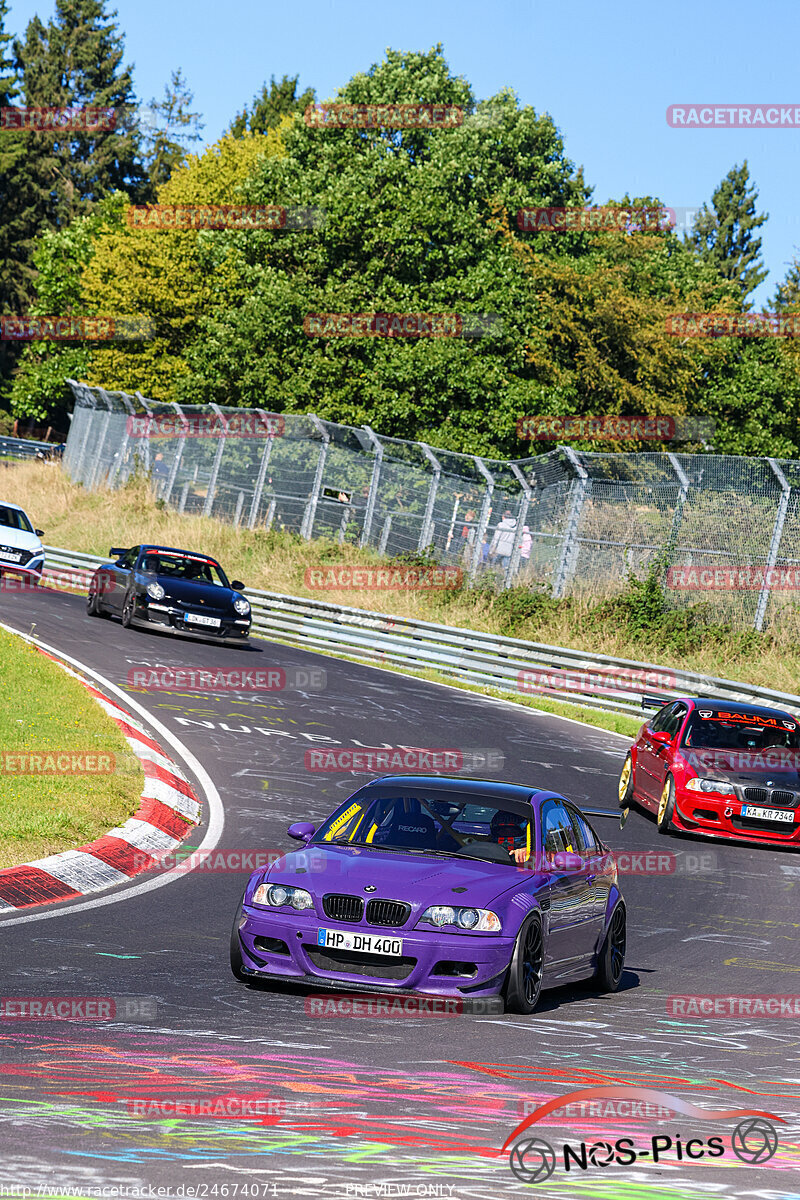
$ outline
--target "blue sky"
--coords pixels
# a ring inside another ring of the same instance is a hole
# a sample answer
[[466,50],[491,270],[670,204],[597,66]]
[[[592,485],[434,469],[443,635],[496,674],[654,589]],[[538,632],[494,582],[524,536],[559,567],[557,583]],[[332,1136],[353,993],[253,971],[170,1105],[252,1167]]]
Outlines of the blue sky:
[[[654,194],[673,208],[701,206],[731,167],[747,158],[759,195],[759,210],[771,214],[762,230],[763,256],[771,275],[754,295],[754,308],[767,307],[794,254],[800,255],[800,129],[751,130],[680,130],[667,127],[666,106],[682,102],[791,104],[800,108],[797,49],[800,44],[799,0],[774,0],[768,7],[737,0],[704,0],[670,5],[610,3],[606,0],[491,0],[372,2],[361,0],[311,0],[282,4],[267,0],[117,0],[116,6],[140,100],[160,97],[172,70],[181,66],[205,121],[204,138],[211,143],[271,75],[299,74],[301,87],[314,86],[320,99],[329,98],[351,75],[381,59],[385,49],[424,50],[441,41],[452,72],[466,76],[480,99],[511,85],[522,102],[550,113],[563,136],[568,156],[583,167],[597,204],[622,195]],[[53,0],[12,0],[8,28],[19,35],[34,13],[46,21],[54,12]]]

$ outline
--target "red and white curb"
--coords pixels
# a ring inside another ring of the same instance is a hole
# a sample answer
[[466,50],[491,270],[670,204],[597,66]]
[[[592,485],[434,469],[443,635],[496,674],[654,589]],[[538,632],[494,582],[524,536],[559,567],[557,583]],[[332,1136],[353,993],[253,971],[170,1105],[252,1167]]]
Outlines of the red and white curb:
[[132,715],[52,655],[40,649],[70,675],[78,679],[119,727],[133,752],[139,759],[145,776],[140,806],[134,816],[91,843],[18,866],[0,870],[0,912],[76,898],[115,886],[150,868],[176,849],[200,819],[201,805],[194,791],[181,770]]

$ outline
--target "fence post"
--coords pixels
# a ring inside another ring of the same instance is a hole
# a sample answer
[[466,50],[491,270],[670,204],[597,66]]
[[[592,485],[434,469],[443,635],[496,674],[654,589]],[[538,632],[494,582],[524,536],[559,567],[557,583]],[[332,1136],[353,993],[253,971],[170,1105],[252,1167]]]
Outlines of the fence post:
[[123,405],[127,413],[125,424],[125,431],[120,445],[108,474],[108,487],[114,489],[118,486],[117,482],[126,456],[130,438],[130,418],[135,415],[135,410],[127,394],[120,393]]
[[503,585],[505,589],[510,586],[519,566],[521,551],[521,545],[523,530],[532,496],[531,490],[518,466],[514,463],[509,463],[510,469],[518,480],[523,493],[518,512],[511,555],[504,576]]
[[210,516],[215,496],[220,465],[226,442],[228,427],[228,420],[222,413],[220,407],[214,403],[210,403],[209,407],[215,412],[222,425],[223,431],[219,437],[218,443],[213,462],[203,510],[203,516]]
[[776,564],[791,494],[791,488],[776,460],[772,458],[767,458],[770,467],[777,479],[782,489],[775,520],[764,574],[764,581],[760,590],[755,614],[754,627],[756,631],[761,632],[763,628],[770,592],[769,574]]
[[371,531],[377,499],[378,489],[383,458],[383,446],[377,436],[368,425],[362,426],[368,437],[375,453],[375,458],[369,490],[360,543],[362,547],[367,544]]
[[331,437],[318,417],[309,413],[309,418],[314,424],[323,439],[319,454],[311,493],[308,500],[304,514],[300,532],[300,536],[307,540],[311,540],[316,512],[320,496],[325,465]]
[[98,386],[96,390],[103,402],[105,408],[103,425],[99,441],[94,452],[94,461],[91,467],[86,485],[87,490],[93,490],[100,472],[101,456],[108,432],[113,410],[112,404],[104,388]]
[[182,421],[182,431],[176,449],[175,455],[170,470],[163,498],[166,505],[169,503],[186,443],[188,422],[178,402],[170,402]]
[[150,441],[154,414],[147,399],[137,390],[135,394],[136,399],[141,403],[144,408],[147,415],[147,420],[145,434],[142,443],[145,473],[149,476],[151,463],[150,458]]
[[441,474],[441,466],[437,458],[426,444],[418,443],[433,469],[433,474],[428,494],[418,546],[420,553],[430,543],[432,528],[434,507]]
[[566,585],[575,570],[579,550],[578,531],[589,480],[588,474],[572,448],[565,446],[560,448],[566,455],[577,476],[571,483],[572,495],[560,557],[554,576],[552,594],[554,598],[562,598]]
[[475,544],[469,569],[469,580],[475,580],[481,561],[482,542],[485,536],[491,511],[493,494],[495,481],[482,459],[477,456],[473,456],[477,468],[485,480],[486,485],[476,532]]
[[[274,437],[268,436],[262,454],[252,499],[248,521],[248,529],[252,530],[255,526],[257,516],[272,450],[274,443]],[[260,408],[256,410],[264,421],[265,427],[269,430],[269,423],[268,414]]]
[[75,472],[73,477],[77,482],[84,483],[83,474],[83,466],[92,425],[93,418],[93,414],[97,407],[94,395],[90,389],[86,389],[90,403],[85,409],[85,424],[86,428],[77,458]]
[[385,518],[379,542],[378,551],[381,555],[385,554],[392,523],[392,513],[388,513]]

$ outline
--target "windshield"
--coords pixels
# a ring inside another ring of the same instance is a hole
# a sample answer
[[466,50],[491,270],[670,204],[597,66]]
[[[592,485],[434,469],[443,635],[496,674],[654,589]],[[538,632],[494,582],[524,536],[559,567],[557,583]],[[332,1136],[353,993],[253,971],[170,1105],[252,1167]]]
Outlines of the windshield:
[[213,560],[181,553],[162,551],[149,551],[143,555],[140,570],[160,576],[228,588],[230,585],[221,567]]
[[21,510],[7,506],[0,505],[0,526],[26,532],[32,533],[33,529],[25,514]]
[[780,714],[768,715],[727,712],[715,712],[707,717],[696,711],[691,718],[684,737],[683,746],[698,749],[745,750],[757,752],[776,747],[797,748],[800,744],[797,724],[791,719]]
[[532,809],[530,804],[517,801],[503,801],[503,807],[479,804],[454,792],[445,796],[424,795],[418,792],[377,795],[373,793],[344,803],[320,828],[311,840],[315,843],[341,844],[424,855],[443,854],[515,865],[510,853],[516,849],[527,849],[530,853]]

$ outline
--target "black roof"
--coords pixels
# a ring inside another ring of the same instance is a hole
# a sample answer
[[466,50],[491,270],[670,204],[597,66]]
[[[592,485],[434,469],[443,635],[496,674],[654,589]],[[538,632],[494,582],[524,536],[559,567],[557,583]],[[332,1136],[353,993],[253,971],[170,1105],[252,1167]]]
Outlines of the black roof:
[[175,547],[170,547],[146,543],[140,545],[140,550],[143,552],[155,551],[167,553],[174,553],[184,555],[195,556],[199,558],[203,558],[215,563],[218,561],[204,552],[182,549]]
[[364,787],[374,787],[380,785],[405,786],[424,788],[429,791],[451,792],[455,790],[462,794],[473,794],[487,800],[515,800],[519,802],[529,802],[534,794],[549,790],[530,785],[523,785],[493,780],[485,780],[455,776],[415,774],[396,774],[383,776],[368,782]]

